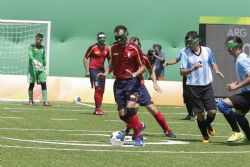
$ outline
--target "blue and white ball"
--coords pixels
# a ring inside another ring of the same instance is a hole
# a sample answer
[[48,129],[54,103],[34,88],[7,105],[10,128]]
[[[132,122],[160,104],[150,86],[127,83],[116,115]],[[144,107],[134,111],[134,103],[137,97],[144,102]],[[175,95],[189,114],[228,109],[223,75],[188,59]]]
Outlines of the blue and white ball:
[[112,133],[110,137],[110,141],[111,145],[116,146],[122,146],[124,143],[125,136],[124,133],[123,133],[120,131],[116,131]]

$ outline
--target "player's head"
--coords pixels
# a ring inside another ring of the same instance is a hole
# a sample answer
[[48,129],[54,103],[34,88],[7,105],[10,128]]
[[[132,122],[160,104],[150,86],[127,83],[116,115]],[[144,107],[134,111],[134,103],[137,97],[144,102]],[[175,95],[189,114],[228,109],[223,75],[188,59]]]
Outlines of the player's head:
[[43,35],[40,33],[39,32],[36,36],[36,45],[40,46],[42,42],[43,38]]
[[105,33],[101,32],[100,31],[97,35],[97,40],[99,44],[104,45],[106,37]]
[[199,34],[195,31],[190,31],[186,34],[185,39],[185,46],[191,49],[192,50],[193,50],[198,47],[199,47],[200,39]]
[[116,40],[118,45],[123,46],[125,46],[127,42],[128,38],[128,34],[129,34],[126,27],[122,25],[117,25],[119,26],[116,26],[114,30],[115,40]]
[[159,44],[153,44],[153,48],[156,52],[160,52],[162,48],[163,47]]
[[241,38],[237,36],[230,36],[226,39],[225,46],[227,47],[228,51],[231,55],[235,55],[234,56],[238,54],[242,51],[243,44]]
[[131,37],[129,41],[131,43],[133,43],[139,46],[140,48],[141,46],[141,45],[140,41],[138,37]]

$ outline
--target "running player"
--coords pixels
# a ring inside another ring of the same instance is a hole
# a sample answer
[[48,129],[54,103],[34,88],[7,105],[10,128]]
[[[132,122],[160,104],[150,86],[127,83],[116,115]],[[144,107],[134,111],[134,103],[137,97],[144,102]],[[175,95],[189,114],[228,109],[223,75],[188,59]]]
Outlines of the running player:
[[[94,97],[95,103],[95,108],[94,115],[103,115],[103,110],[102,112],[101,108],[103,97],[105,86],[105,79],[101,79],[97,78],[98,73],[102,73],[105,71],[104,68],[105,59],[107,59],[109,63],[110,61],[110,51],[109,47],[105,44],[105,40],[106,36],[105,33],[101,32],[97,34],[97,40],[98,42],[92,45],[88,48],[84,57],[85,76],[90,76],[91,87],[95,89]],[[88,63],[88,59],[90,58],[89,65]]]
[[[140,135],[140,131],[144,128],[144,124],[138,120],[138,116],[136,112],[136,104],[138,101],[139,91],[140,85],[141,87],[140,78],[141,74],[145,71],[145,67],[143,59],[143,55],[141,49],[136,45],[129,43],[128,38],[128,31],[126,27],[122,25],[119,25],[115,27],[114,31],[116,42],[112,45],[111,50],[111,54],[112,58],[111,63],[109,67],[105,73],[100,73],[99,76],[101,78],[105,78],[109,73],[113,72],[114,77],[116,78],[114,84],[114,95],[120,119],[124,121],[125,123],[130,125],[133,128],[135,140],[134,146],[143,146],[143,142],[139,135]],[[132,71],[132,75],[127,74],[126,70]]]

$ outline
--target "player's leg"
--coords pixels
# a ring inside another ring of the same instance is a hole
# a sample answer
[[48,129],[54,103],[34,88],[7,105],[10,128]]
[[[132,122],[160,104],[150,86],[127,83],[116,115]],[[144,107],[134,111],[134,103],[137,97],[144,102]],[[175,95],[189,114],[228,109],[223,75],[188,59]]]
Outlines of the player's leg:
[[197,124],[200,131],[203,137],[202,143],[209,143],[209,136],[207,132],[205,116],[204,115],[204,107],[203,103],[201,99],[201,93],[200,93],[202,88],[200,87],[192,86],[188,86],[188,91],[189,89],[191,100],[192,98],[193,105],[193,109],[197,116]]
[[29,86],[28,90],[29,98],[29,105],[33,106],[34,105],[33,96],[33,90],[35,83],[30,83]]
[[206,111],[207,111],[206,125],[207,129],[209,135],[214,136],[215,134],[215,130],[211,125],[211,124],[214,120],[216,115],[216,104],[213,89],[211,83],[203,88],[202,89],[202,94],[201,98]]
[[246,92],[242,92],[242,93],[231,96],[229,98],[233,104],[233,105],[236,110],[234,114],[237,121],[239,125],[244,132],[249,143],[250,141],[250,130],[249,123],[245,116],[248,111],[249,111],[250,107],[250,93]]
[[38,72],[37,75],[37,83],[40,84],[41,84],[42,92],[43,102],[43,106],[51,106],[51,105],[48,101],[48,95],[46,81],[46,75],[45,71],[40,71],[42,72]]
[[227,98],[220,101],[219,101],[217,105],[218,109],[224,116],[231,127],[232,131],[232,132],[229,137],[227,141],[229,142],[233,142],[239,140],[245,136],[240,132],[240,129],[235,118],[234,113],[232,109],[233,108],[233,104],[229,98]]
[[99,73],[103,73],[104,71],[104,69],[99,70],[95,69],[90,69],[90,80],[91,80],[93,85],[94,85],[95,92],[94,93],[95,109],[94,114],[97,115],[103,115],[103,113],[101,109],[101,106],[103,98],[104,91],[105,85],[105,81],[106,80],[97,78],[97,76]]
[[29,68],[28,75],[29,88],[28,89],[29,101],[29,105],[32,105],[30,106],[34,105],[33,96],[33,91],[36,80],[36,75],[35,71],[31,68]]

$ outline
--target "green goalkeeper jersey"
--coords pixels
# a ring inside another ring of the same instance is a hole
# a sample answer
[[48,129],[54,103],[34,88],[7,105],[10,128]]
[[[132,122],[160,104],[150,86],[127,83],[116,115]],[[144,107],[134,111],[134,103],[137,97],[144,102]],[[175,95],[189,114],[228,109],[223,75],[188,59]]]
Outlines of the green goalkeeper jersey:
[[39,62],[43,65],[43,67],[39,69],[39,71],[44,70],[46,65],[45,53],[45,49],[44,46],[41,45],[39,48],[35,45],[37,44],[33,44],[29,47],[28,51],[29,59],[29,69],[32,70],[38,70],[35,65],[34,60],[38,61]]

